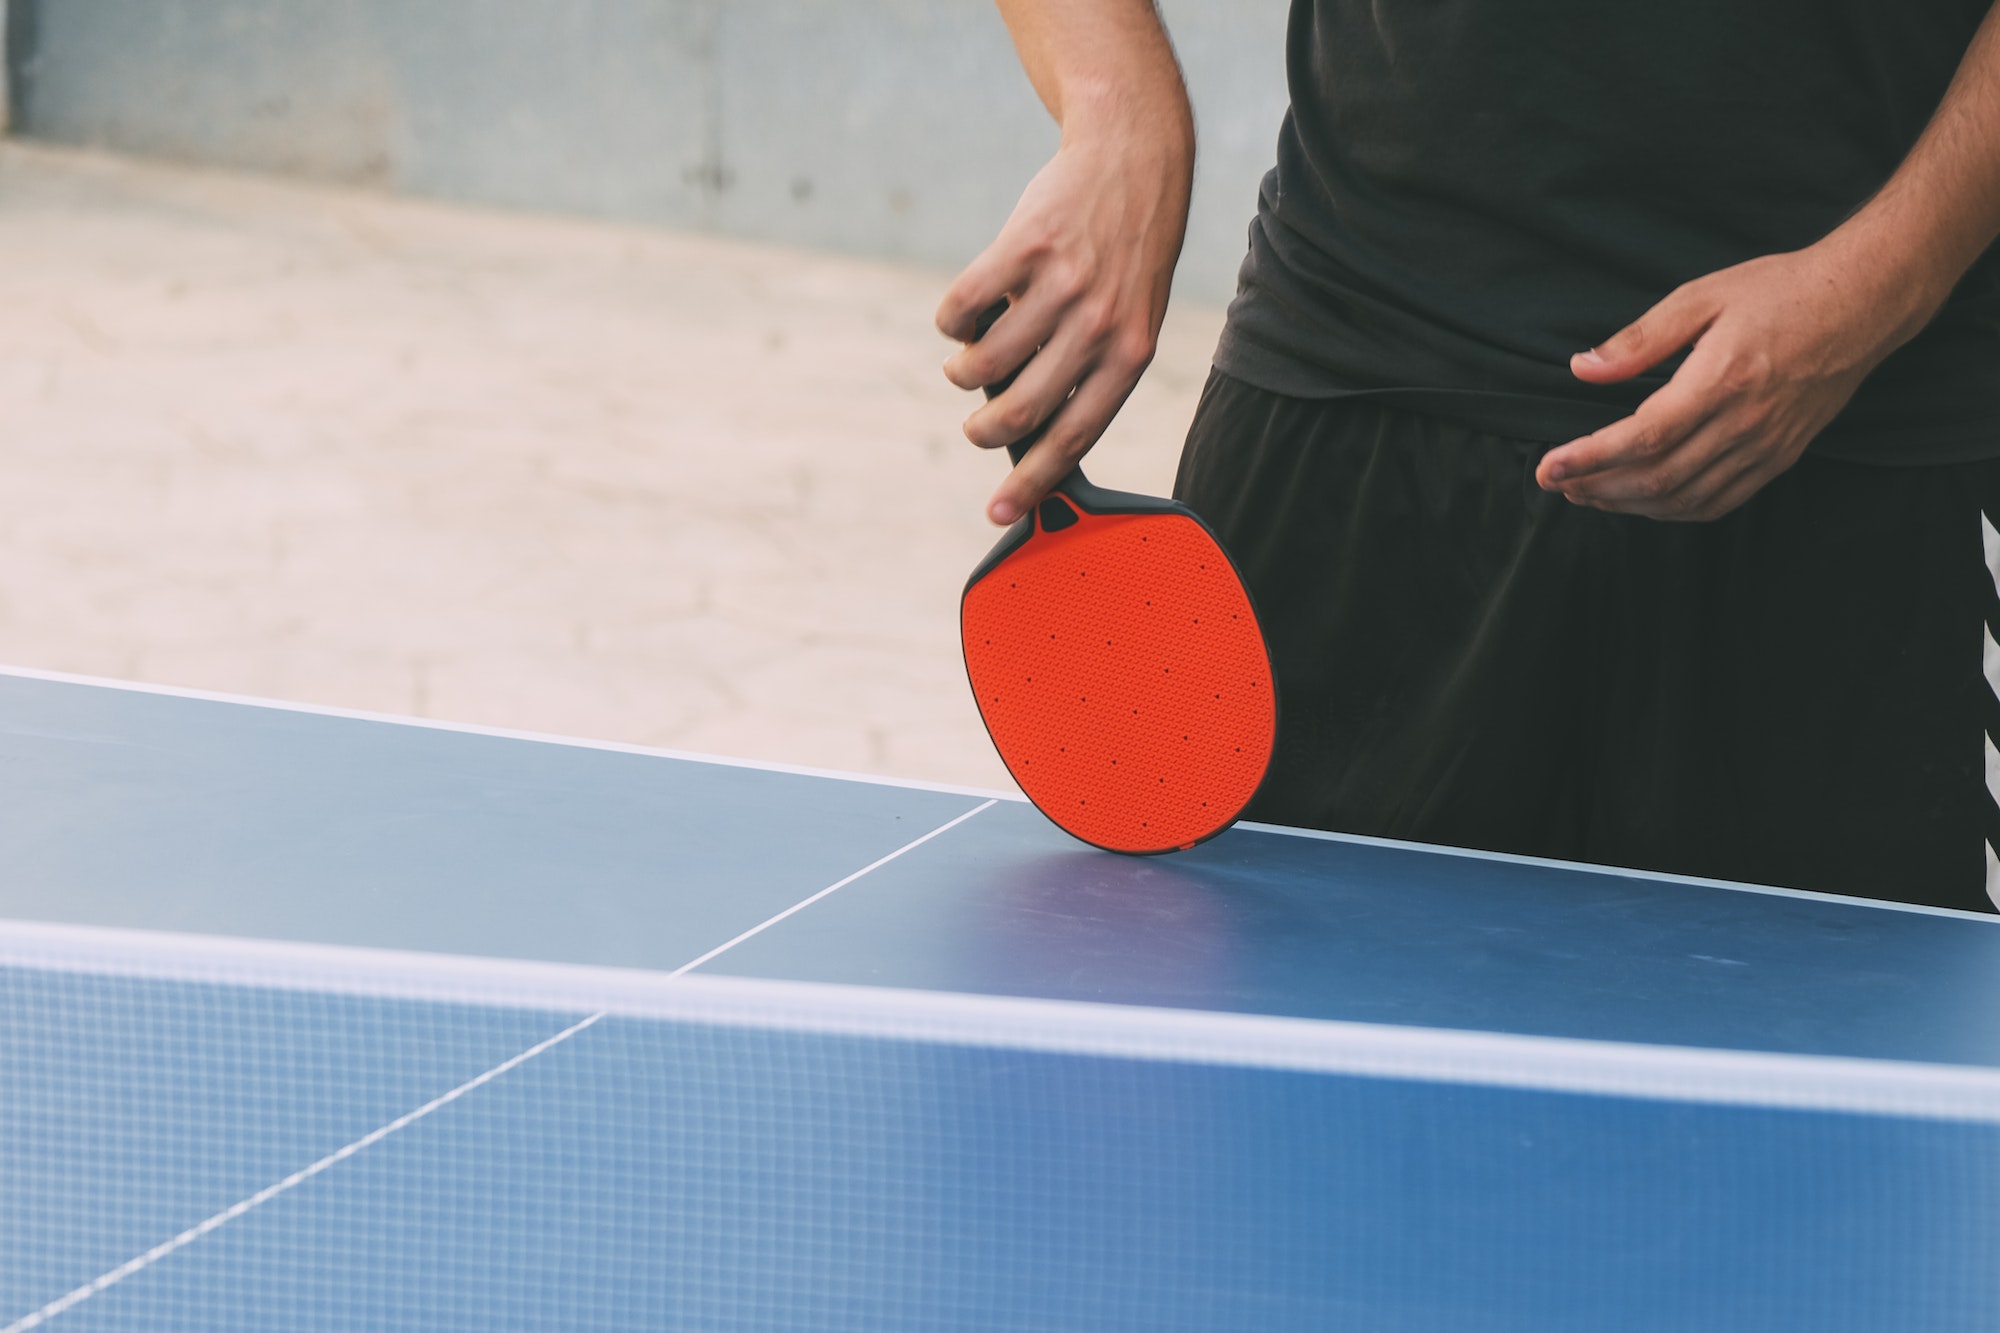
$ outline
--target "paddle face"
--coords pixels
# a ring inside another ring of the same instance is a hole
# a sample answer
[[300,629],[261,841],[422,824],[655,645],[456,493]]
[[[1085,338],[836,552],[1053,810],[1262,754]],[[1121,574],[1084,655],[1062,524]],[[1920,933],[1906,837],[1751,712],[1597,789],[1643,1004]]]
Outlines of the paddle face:
[[1173,501],[1101,490],[1074,472],[1037,512],[1020,520],[973,574],[961,600],[961,634],[968,676],[989,734],[1023,793],[1055,823],[1085,842],[1118,852],[1149,853],[1185,849],[1227,828],[1254,795],[1268,766],[1276,733],[1276,704],[1266,646],[1241,579],[1213,536],[1194,514]]

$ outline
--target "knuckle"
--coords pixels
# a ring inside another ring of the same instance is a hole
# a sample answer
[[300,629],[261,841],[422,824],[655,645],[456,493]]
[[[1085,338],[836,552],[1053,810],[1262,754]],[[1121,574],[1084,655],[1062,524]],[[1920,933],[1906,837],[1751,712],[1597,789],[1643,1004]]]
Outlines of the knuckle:
[[1672,291],[1664,304],[1681,316],[1696,315],[1711,311],[1716,307],[1721,291],[1713,275],[1706,275],[1681,285]]
[[1659,428],[1649,425],[1640,425],[1630,437],[1629,446],[1633,452],[1641,456],[1650,457],[1655,456],[1661,452],[1665,445],[1665,434]]
[[1081,423],[1066,419],[1054,424],[1038,443],[1032,456],[1041,460],[1051,486],[1061,479],[1088,450],[1093,441]]
[[1024,403],[1002,403],[994,413],[994,424],[1007,440],[1017,439],[1026,434],[1038,424],[1039,416],[1031,405]]
[[1077,315],[1077,331],[1093,344],[1102,345],[1112,340],[1117,330],[1117,320],[1115,310],[1109,301],[1098,299],[1087,302],[1079,308]]
[[1726,362],[1717,375],[1718,387],[1728,396],[1739,397],[1755,393],[1770,383],[1773,377],[1773,368],[1767,353],[1747,352],[1733,356]]
[[1041,451],[1038,463],[1036,485],[1044,489],[1053,488],[1069,471],[1074,461],[1074,453],[1063,447],[1050,443]]
[[1080,423],[1066,432],[1058,443],[1057,451],[1067,467],[1075,466],[1089,451],[1096,441],[1097,432],[1095,428]]
[[1735,439],[1731,443],[1738,447],[1758,442],[1766,436],[1774,422],[1774,414],[1768,406],[1761,403],[1748,408],[1741,414]]
[[1061,240],[1061,229],[1054,218],[1044,215],[1036,215],[1027,219],[1021,219],[1011,228],[1015,233],[1008,239],[1021,257],[1033,263],[1045,263],[1059,251]]
[[1681,493],[1671,493],[1664,497],[1663,503],[1668,514],[1674,518],[1685,521],[1696,520],[1702,516],[1706,502],[1703,497]]
[[1720,369],[1715,377],[1715,388],[1726,398],[1740,397],[1749,392],[1754,386],[1754,380],[1748,369],[1738,362],[1731,362]]
[[1651,332],[1646,322],[1642,319],[1619,331],[1607,344],[1606,350],[1616,356],[1628,356],[1641,354],[1650,340]]
[[959,276],[941,299],[934,318],[936,326],[942,334],[957,341],[964,341],[960,334],[970,332],[978,312],[971,296],[973,273],[969,270]]
[[1641,499],[1662,504],[1671,507],[1674,502],[1672,480],[1667,474],[1660,472],[1650,472],[1637,477],[1634,482],[1634,490]]
[[1113,342],[1110,355],[1113,362],[1121,369],[1128,373],[1135,374],[1145,369],[1153,360],[1157,345],[1156,339],[1142,326],[1120,334]]
[[1082,269],[1072,264],[1050,264],[1042,278],[1042,286],[1056,304],[1066,306],[1079,300],[1089,288],[1088,280]]

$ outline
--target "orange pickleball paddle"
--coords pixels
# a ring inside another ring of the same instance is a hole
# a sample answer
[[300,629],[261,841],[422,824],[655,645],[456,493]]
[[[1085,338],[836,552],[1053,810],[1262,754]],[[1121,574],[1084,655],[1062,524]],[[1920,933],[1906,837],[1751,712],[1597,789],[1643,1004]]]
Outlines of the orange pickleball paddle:
[[[1021,790],[1052,821],[1085,843],[1123,853],[1158,853],[1188,848],[1228,828],[1257,791],[1272,757],[1277,707],[1268,653],[1255,613],[1236,569],[1203,521],[1175,500],[1099,489],[1074,470],[1036,510],[1015,523],[971,575],[961,600],[961,637],[968,678],[990,737]],[[1017,463],[1034,441],[1034,435],[1008,448]],[[982,336],[1005,305],[981,316]]]

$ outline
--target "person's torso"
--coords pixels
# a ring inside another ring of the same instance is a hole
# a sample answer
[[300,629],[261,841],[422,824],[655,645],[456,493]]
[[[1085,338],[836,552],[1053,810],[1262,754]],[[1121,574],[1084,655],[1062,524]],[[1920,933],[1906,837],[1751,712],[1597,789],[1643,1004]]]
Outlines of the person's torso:
[[[1581,0],[1295,0],[1287,55],[1292,99],[1218,363],[1224,371],[1298,397],[1382,391],[1525,438],[1565,439],[1623,415],[1665,375],[1603,390],[1580,384],[1567,371],[1569,355],[1600,342],[1683,282],[1759,255],[1795,249],[1820,239],[1886,181],[1930,119],[1985,11],[1980,0],[1669,0],[1647,5]],[[1906,462],[2000,453],[2000,264],[1989,253],[1919,340],[1886,361],[1816,448]]]

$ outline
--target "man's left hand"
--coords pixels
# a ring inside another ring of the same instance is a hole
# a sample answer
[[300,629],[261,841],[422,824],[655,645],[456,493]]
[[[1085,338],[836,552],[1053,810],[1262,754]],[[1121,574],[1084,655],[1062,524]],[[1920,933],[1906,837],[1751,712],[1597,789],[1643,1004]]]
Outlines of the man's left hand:
[[1871,266],[1832,236],[1817,246],[1752,260],[1685,284],[1599,347],[1571,358],[1572,373],[1590,384],[1624,381],[1687,348],[1689,354],[1667,383],[1644,400],[1632,415],[1545,454],[1536,473],[1538,484],[1584,506],[1660,519],[1707,522],[1728,513],[1794,463],[1815,435],[1833,419],[1873,367],[1928,317],[1925,297]]

